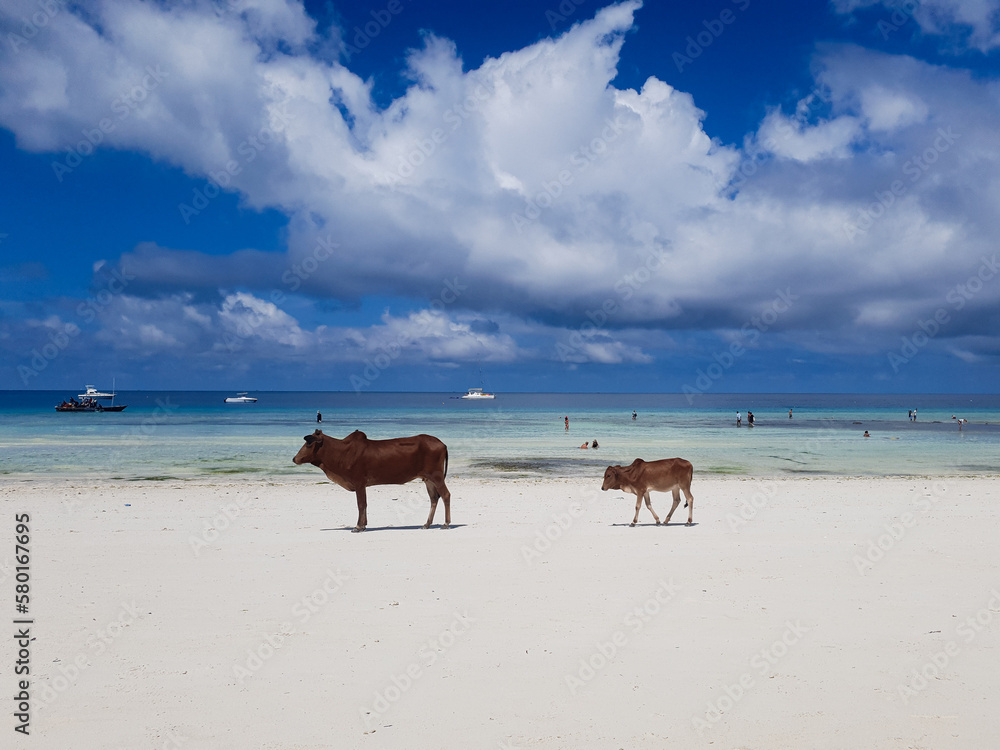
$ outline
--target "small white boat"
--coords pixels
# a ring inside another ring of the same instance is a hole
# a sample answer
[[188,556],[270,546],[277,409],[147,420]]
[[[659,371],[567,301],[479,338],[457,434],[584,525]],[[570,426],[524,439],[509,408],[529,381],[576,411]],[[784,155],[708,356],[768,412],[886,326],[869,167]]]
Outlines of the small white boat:
[[256,403],[258,399],[254,397],[250,397],[247,392],[240,392],[234,397],[228,397],[225,399],[225,403],[238,404]]
[[465,399],[471,399],[475,400],[486,399],[495,399],[495,395],[491,393],[487,393],[481,388],[470,388],[467,393],[460,398]]
[[87,385],[85,388],[85,393],[78,394],[78,398],[82,399],[89,398],[112,398],[116,395],[114,393],[110,393],[98,391],[93,385]]

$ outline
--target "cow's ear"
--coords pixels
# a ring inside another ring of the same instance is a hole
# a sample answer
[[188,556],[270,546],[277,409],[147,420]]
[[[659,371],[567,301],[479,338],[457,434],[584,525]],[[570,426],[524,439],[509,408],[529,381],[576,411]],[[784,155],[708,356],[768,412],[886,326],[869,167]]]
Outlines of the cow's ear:
[[310,445],[314,443],[321,444],[322,442],[323,434],[318,429],[317,432],[319,435],[314,434],[305,436],[304,439],[307,445]]

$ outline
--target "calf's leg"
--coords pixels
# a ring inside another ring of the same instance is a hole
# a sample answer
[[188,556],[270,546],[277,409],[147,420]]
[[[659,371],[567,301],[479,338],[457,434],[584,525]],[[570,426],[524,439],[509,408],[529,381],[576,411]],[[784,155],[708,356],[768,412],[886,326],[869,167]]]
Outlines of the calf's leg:
[[651,505],[650,492],[647,490],[644,495],[645,504],[652,514],[654,518],[656,525],[660,525],[660,520]]
[[670,511],[667,516],[664,523],[668,524],[673,514],[679,505],[680,501],[680,490],[676,488],[672,490],[673,500],[672,506]]
[[630,525],[634,527],[637,522],[639,513],[643,500],[643,493],[637,490],[636,493],[637,498],[635,510],[635,515]]
[[692,494],[689,488],[684,488],[684,492],[686,497],[687,503],[689,510],[689,517],[686,525],[692,525],[693,521],[693,509],[694,499]]

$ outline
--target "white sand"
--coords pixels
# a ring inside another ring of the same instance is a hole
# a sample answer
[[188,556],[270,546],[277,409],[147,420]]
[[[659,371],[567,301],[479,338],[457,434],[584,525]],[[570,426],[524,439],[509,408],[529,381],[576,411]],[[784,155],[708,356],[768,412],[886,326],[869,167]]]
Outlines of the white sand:
[[[600,493],[599,480],[451,479],[454,529],[421,530],[428,504],[421,484],[370,489],[369,532],[350,534],[357,512],[352,494],[326,482],[120,483],[5,480],[0,486],[5,521],[0,564],[13,564],[14,514],[28,512],[32,519],[32,739],[17,746],[44,748],[275,748],[982,748],[1000,742],[1000,567],[997,550],[1000,478],[753,480],[701,478],[695,473],[695,525],[655,526],[644,508],[637,528],[629,528],[634,503],[620,492]],[[3,639],[0,689],[13,703],[15,642]],[[5,566],[1,612],[14,620],[13,577]],[[870,566],[865,563],[880,538],[886,553]],[[653,507],[664,517],[670,497],[656,494]],[[750,521],[739,518],[753,500],[760,506]],[[3,734],[11,738],[15,722],[8,709]]]

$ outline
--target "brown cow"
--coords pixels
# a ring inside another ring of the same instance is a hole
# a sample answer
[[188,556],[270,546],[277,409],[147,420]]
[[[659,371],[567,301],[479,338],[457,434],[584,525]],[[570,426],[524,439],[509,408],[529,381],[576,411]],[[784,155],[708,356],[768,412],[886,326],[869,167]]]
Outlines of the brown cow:
[[683,490],[689,512],[688,525],[693,524],[693,505],[694,499],[690,489],[693,473],[693,465],[688,461],[681,458],[664,459],[650,462],[637,458],[629,467],[609,466],[605,472],[602,490],[617,489],[636,494],[637,500],[634,519],[630,525],[636,524],[643,500],[653,515],[657,525],[661,523],[651,505],[649,492],[652,490],[665,492],[672,491],[673,497],[673,505],[663,524],[668,524],[680,501],[680,491]]
[[383,440],[369,440],[363,431],[355,431],[343,440],[324,435],[318,428],[313,434],[304,437],[305,444],[293,459],[294,464],[310,463],[320,468],[330,480],[350,491],[356,492],[359,516],[355,532],[364,531],[367,525],[367,507],[366,488],[373,485],[404,484],[416,478],[424,480],[431,501],[430,514],[423,528],[429,528],[433,521],[439,497],[444,500],[445,512],[444,529],[450,528],[450,493],[445,483],[448,459],[447,446],[438,438],[423,434],[412,437]]

